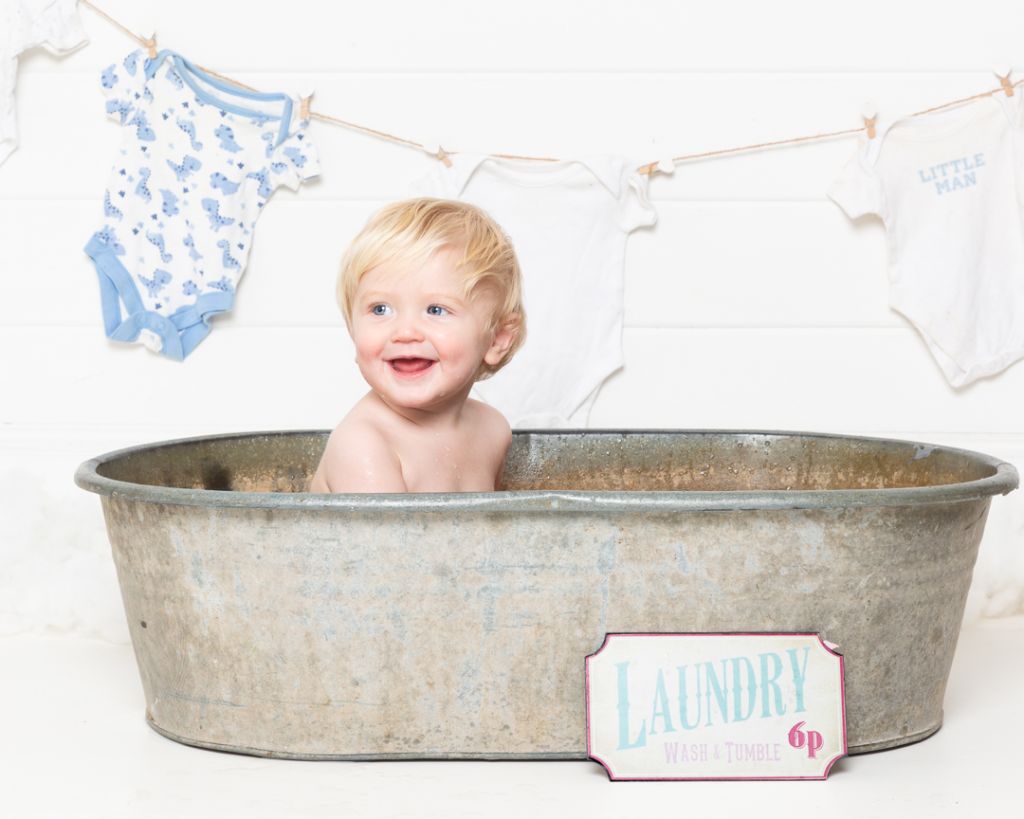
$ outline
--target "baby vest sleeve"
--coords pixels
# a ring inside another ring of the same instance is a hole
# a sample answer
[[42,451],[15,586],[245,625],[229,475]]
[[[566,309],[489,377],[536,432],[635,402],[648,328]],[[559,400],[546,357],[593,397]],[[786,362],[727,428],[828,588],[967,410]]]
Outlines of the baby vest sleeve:
[[64,55],[88,41],[78,15],[77,0],[0,0],[0,164],[17,148],[18,137],[15,94],[18,56],[31,48],[41,47],[55,55]]
[[884,217],[883,195],[880,181],[877,176],[867,155],[871,153],[871,146],[861,148],[848,162],[829,190],[829,197],[835,201],[852,220],[869,214],[873,214]]

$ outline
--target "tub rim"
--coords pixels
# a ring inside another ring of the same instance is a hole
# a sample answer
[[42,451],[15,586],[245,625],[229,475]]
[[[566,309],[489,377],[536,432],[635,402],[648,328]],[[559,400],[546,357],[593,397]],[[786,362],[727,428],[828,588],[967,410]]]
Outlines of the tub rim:
[[223,433],[165,440],[115,450],[82,462],[73,476],[77,487],[101,495],[162,504],[226,508],[341,510],[353,512],[463,511],[490,512],[542,511],[551,512],[647,512],[816,509],[844,507],[902,506],[977,500],[1014,491],[1020,481],[1014,465],[976,451],[905,440],[865,436],[769,430],[595,429],[516,429],[514,434],[594,435],[655,434],[727,436],[798,437],[831,440],[862,441],[921,447],[965,457],[972,462],[995,469],[992,475],[971,481],[920,487],[896,487],[883,489],[743,490],[672,490],[648,491],[590,490],[511,490],[459,493],[370,493],[250,492],[158,486],[117,480],[100,475],[97,469],[113,460],[148,450],[185,444],[245,438],[325,435],[329,430],[281,430]]

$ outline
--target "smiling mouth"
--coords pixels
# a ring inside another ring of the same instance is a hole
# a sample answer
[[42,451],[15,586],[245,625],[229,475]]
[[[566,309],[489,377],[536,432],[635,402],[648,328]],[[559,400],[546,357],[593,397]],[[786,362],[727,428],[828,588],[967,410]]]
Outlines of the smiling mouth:
[[417,375],[426,371],[436,362],[430,359],[414,357],[403,357],[393,359],[388,362],[392,369],[397,373],[403,375]]

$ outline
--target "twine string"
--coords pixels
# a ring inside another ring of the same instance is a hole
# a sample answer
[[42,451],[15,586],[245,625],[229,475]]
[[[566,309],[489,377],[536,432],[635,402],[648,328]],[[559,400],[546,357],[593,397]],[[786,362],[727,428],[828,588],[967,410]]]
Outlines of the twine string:
[[116,27],[122,30],[126,35],[135,40],[142,46],[148,48],[151,41],[135,33],[111,16],[88,0],[79,0],[80,3],[88,7],[94,12],[109,22]]
[[[826,140],[865,132],[866,126],[859,127],[707,151],[673,156],[670,161],[674,164],[816,141]],[[383,131],[317,112],[308,111],[310,118],[337,125],[393,142],[433,153],[424,144]],[[1023,79],[1012,83],[1005,83],[994,89],[937,105],[908,115],[908,117],[918,117],[968,103],[998,93],[1008,93],[1007,88],[1015,88],[1024,83]],[[86,6],[140,44],[143,48],[152,49],[156,42],[150,38],[144,38],[134,32],[88,0],[78,0],[81,4]],[[521,161],[548,162],[559,162],[558,158],[502,153],[490,153],[491,157]],[[254,91],[258,89],[200,65],[201,70],[243,89]],[[642,174],[652,174],[660,162],[654,161],[640,166],[637,171]],[[435,157],[447,162],[447,157],[456,155],[460,152],[438,148]]]

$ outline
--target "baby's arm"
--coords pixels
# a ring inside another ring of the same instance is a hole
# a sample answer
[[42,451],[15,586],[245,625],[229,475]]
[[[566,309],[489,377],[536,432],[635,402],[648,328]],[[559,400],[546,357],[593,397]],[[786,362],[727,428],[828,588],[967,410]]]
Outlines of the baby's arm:
[[341,424],[332,432],[322,457],[321,469],[329,491],[335,493],[403,493],[408,491],[403,476],[399,459],[379,430],[369,424],[349,421]]
[[493,489],[497,490],[502,483],[505,462],[512,437],[510,424],[501,412],[491,406],[480,403],[482,440],[487,441],[492,460],[492,470],[495,475]]

